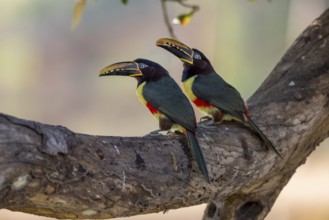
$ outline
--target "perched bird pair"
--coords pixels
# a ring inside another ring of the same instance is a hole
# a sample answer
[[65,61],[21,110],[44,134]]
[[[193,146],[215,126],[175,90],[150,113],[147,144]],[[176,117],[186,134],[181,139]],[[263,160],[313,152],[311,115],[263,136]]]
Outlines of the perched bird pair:
[[[170,76],[167,70],[158,64],[149,60],[143,59],[137,59],[133,61],[115,63],[104,68],[100,72],[100,76],[115,75],[131,76],[137,79],[137,94],[140,100],[159,121],[159,126],[161,130],[175,129],[184,132],[192,149],[193,156],[196,160],[198,166],[206,181],[210,183],[208,172],[200,146],[195,135],[196,127],[196,121],[194,112],[192,106],[175,81]],[[184,67],[182,78],[183,87],[188,98],[203,112],[207,115],[212,117],[215,122],[221,122],[227,115],[231,118],[242,122],[248,125],[265,142],[266,146],[274,151],[277,155],[281,157],[280,153],[276,149],[270,141],[250,118],[246,105],[239,93],[236,89],[222,79],[214,70],[209,60],[205,57],[203,53],[196,49],[192,49],[177,40],[166,38],[161,38],[155,44],[169,51],[183,61]]]

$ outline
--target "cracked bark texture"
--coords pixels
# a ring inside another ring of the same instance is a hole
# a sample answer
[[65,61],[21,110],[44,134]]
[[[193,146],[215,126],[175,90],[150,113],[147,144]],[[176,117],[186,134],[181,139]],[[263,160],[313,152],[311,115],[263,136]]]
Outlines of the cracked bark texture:
[[203,220],[250,219],[264,219],[281,191],[299,166],[305,163],[307,157],[321,141],[329,135],[329,11],[327,10],[322,16],[311,24],[296,40],[266,80],[248,102],[252,117],[283,155],[282,160],[272,152],[267,150],[257,136],[241,124],[234,122],[226,122],[220,125],[211,125],[206,122],[200,123],[197,134],[207,163],[212,184],[208,185],[198,170],[183,136],[174,134],[166,136],[153,133],[143,137],[130,137],[94,136],[75,133],[63,127],[48,125],[16,118],[8,115],[0,114],[0,208],[58,218],[83,219],[110,218],[164,211],[204,203],[208,203]]

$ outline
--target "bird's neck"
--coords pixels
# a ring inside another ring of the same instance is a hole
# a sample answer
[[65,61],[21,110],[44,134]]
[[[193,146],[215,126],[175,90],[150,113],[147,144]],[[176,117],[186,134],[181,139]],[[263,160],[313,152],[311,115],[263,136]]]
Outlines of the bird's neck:
[[197,65],[192,65],[185,63],[184,64],[184,68],[182,76],[182,82],[184,82],[190,78],[196,75],[207,75],[213,73],[214,71],[213,67],[209,64],[205,65],[207,66]]
[[144,77],[142,77],[138,76],[140,77],[135,77],[137,81],[137,89],[144,81],[145,83],[145,81]]
[[160,74],[158,75],[153,75],[145,77],[146,76],[140,77],[136,77],[137,83],[137,87],[139,87],[142,83],[147,82],[155,82],[163,78],[168,77],[170,76],[165,74],[161,75]]
[[185,69],[183,72],[181,81],[183,82],[187,81],[187,80],[195,75],[197,75],[191,71]]

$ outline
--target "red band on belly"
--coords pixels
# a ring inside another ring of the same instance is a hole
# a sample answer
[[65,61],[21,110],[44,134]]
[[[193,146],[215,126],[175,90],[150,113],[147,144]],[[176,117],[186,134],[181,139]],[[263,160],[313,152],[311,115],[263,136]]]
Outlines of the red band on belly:
[[198,98],[197,97],[194,101],[193,99],[193,103],[198,107],[211,107],[211,104],[208,103]]
[[152,114],[159,114],[160,112],[154,107],[149,103],[147,103],[146,106],[150,111]]

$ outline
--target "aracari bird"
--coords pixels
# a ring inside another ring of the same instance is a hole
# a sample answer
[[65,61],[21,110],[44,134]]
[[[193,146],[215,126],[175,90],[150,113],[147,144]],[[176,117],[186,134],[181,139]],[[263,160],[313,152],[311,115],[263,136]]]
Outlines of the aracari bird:
[[195,135],[196,129],[196,120],[193,108],[189,101],[177,84],[170,76],[167,70],[157,63],[144,59],[135,59],[137,60],[116,63],[103,68],[99,74],[100,76],[117,75],[134,77],[137,81],[137,95],[142,104],[146,105],[154,117],[159,120],[159,126],[161,130],[168,130],[170,129],[177,130],[184,132],[192,149],[192,153],[202,174],[207,182],[210,183],[208,172],[200,146]]
[[268,148],[272,149],[276,154],[282,158],[281,155],[271,142],[250,117],[247,106],[240,94],[234,87],[229,84],[219,75],[215,71],[209,60],[207,58],[202,52],[194,48],[191,48],[184,44],[176,40],[168,38],[162,38],[157,40],[156,45],[165,49],[183,61],[183,66],[182,83],[186,94],[193,103],[204,113],[212,118],[216,122],[221,122],[224,120],[229,120],[233,119],[245,123],[261,138]]

